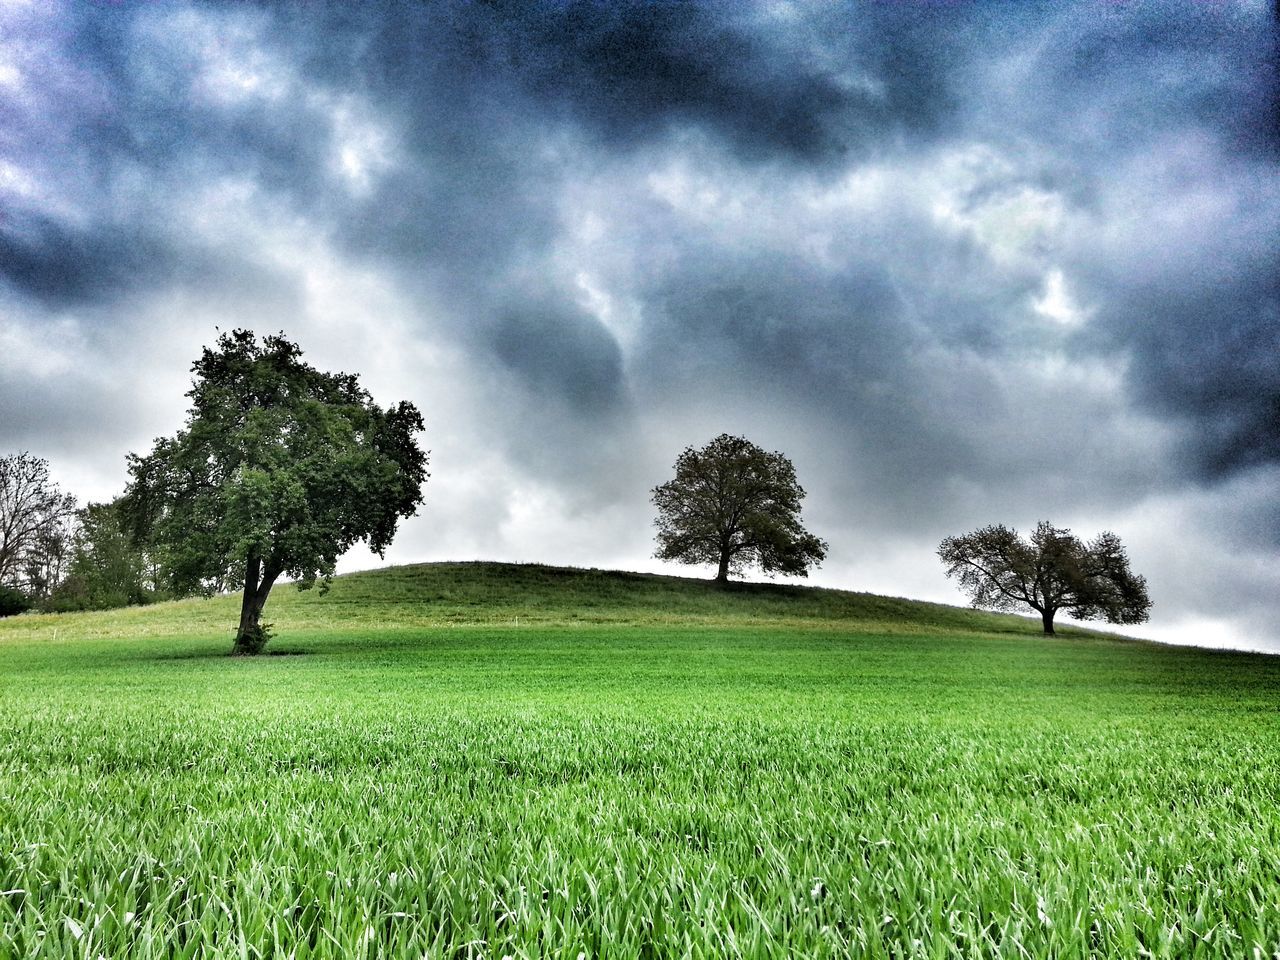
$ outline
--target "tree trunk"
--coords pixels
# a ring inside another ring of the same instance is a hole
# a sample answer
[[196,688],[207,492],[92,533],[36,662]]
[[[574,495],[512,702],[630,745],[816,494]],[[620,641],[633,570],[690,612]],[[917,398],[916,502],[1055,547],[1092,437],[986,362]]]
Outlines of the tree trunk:
[[1043,631],[1045,635],[1055,635],[1054,623],[1053,622],[1056,611],[1052,609],[1041,610],[1042,616]]
[[272,587],[281,570],[275,561],[268,561],[264,570],[262,562],[256,555],[250,555],[246,562],[245,583],[242,595],[241,615],[232,655],[255,655],[261,652],[270,636],[266,628],[261,622],[261,614]]
[[727,583],[728,579],[729,565],[730,558],[727,551],[721,553],[717,574],[715,578],[715,582],[720,584]]

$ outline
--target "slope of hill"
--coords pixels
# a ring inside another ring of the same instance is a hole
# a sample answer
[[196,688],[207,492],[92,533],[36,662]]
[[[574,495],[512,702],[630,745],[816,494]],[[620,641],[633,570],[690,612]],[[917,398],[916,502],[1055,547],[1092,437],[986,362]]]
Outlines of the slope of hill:
[[1280,657],[1166,647],[1077,631],[1044,639],[1034,621],[857,594],[767,584],[720,590],[693,580],[529,566],[445,563],[344,576],[327,595],[280,589],[267,608],[279,631],[263,658],[228,658],[236,598],[186,601],[141,609],[0,621],[0,956],[219,957],[916,957],[1271,957],[1280,947],[1275,865],[1280,856]]
[[[463,625],[563,624],[773,626],[857,629],[863,632],[952,634],[984,633],[1041,636],[1039,620],[932,603],[788,583],[731,583],[724,587],[699,579],[603,570],[489,562],[407,564],[336,577],[329,591],[300,591],[284,582],[273,591],[265,614],[283,640],[291,634],[360,627],[375,629]],[[0,621],[0,639],[15,632],[32,637],[58,633],[64,638],[223,634],[235,623],[238,595],[164,603],[142,608]],[[1065,637],[1121,640],[1117,635],[1065,626],[1060,631]]]

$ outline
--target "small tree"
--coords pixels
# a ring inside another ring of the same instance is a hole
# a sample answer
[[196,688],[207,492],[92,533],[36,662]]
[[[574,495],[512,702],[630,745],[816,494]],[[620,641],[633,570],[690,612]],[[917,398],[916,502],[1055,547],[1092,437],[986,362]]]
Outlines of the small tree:
[[1087,545],[1066,530],[1041,520],[1028,541],[1020,537],[1016,531],[1001,525],[990,526],[965,535],[943,539],[938,552],[949,576],[957,579],[961,588],[970,595],[973,606],[1008,611],[1025,605],[1041,614],[1044,634],[1053,635],[1055,614],[1064,608],[1071,617],[1082,620],[1101,619],[1117,624],[1135,624],[1147,620],[1151,605],[1144,578],[1131,572],[1125,549],[1117,535],[1105,531]]
[[341,554],[362,539],[380,556],[392,540],[400,518],[412,515],[421,501],[427,459],[415,440],[424,423],[418,410],[406,401],[384,410],[375,404],[353,375],[324,373],[302,362],[300,348],[280,334],[258,340],[250,330],[226,332],[196,361],[186,430],[158,441],[149,456],[129,456],[131,479],[122,506],[133,536],[161,550],[174,589],[181,593],[218,588],[241,588],[241,611],[233,653],[258,654],[269,637],[260,617],[273,584],[284,574],[306,589],[320,580],[326,588]]
[[66,577],[45,606],[58,611],[81,609],[107,609],[152,602],[159,594],[159,585],[153,578],[155,573],[154,562],[145,549],[133,540],[125,526],[121,499],[103,503],[90,503],[78,513],[79,524]]
[[716,563],[716,582],[726,583],[730,572],[738,573],[755,564],[767,574],[778,573],[801,576],[825,559],[827,544],[804,529],[800,521],[800,504],[806,494],[797,481],[792,463],[782,453],[769,453],[744,438],[722,434],[700,449],[686,448],[675,461],[676,478],[653,489],[652,500],[658,509],[657,558],[691,564]]
[[27,552],[22,567],[26,594],[42,608],[46,607],[51,596],[65,580],[71,563],[79,525],[79,515],[77,511],[48,523],[34,539]]
[[76,498],[62,492],[50,479],[47,461],[24,452],[0,458],[0,584],[13,588],[28,587],[33,579],[37,594],[45,595],[49,576],[61,576],[61,565],[65,555],[64,535],[68,524],[75,516]]

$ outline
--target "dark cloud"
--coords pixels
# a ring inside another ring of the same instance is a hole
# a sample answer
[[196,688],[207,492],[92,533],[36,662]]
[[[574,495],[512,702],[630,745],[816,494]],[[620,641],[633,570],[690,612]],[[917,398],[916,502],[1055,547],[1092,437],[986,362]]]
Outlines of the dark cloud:
[[724,13],[731,7],[681,3],[613,4],[596,0],[576,3],[495,4],[501,55],[532,95],[586,124],[613,145],[651,140],[683,125],[708,128],[750,158],[780,154],[806,160],[821,160],[845,153],[848,143],[838,121],[860,98],[840,85],[833,76],[798,57],[784,54],[780,60],[776,47]]
[[1276,56],[1277,22],[1256,6],[1246,4],[1175,6],[1153,5],[1125,10],[1072,11],[1070,18],[1080,31],[1049,56],[1050,82],[1069,96],[1082,88],[1095,96],[1087,118],[1100,124],[1110,145],[1141,142],[1164,129],[1210,128],[1236,151],[1276,160],[1280,142],[1280,106]]
[[34,299],[53,311],[100,305],[136,293],[176,287],[202,291],[210,302],[231,300],[242,303],[264,300],[275,305],[295,299],[291,281],[258,262],[253,252],[228,246],[193,245],[171,232],[170,225],[129,220],[78,224],[42,216],[36,211],[16,211],[6,223],[0,223],[0,261],[7,284],[18,293]]
[[1128,389],[1135,402],[1180,431],[1182,464],[1187,475],[1209,483],[1280,462],[1280,275],[1275,266],[1276,241],[1280,239],[1280,199],[1272,188],[1280,163],[1241,162],[1220,148],[1193,152],[1168,172],[1157,162],[1141,172],[1129,171],[1120,179],[1125,205],[1140,197],[1142,218],[1127,219],[1079,257],[1081,277],[1098,304],[1097,316],[1078,341],[1088,351],[1117,351],[1129,359]]
[[522,109],[536,122],[569,122],[587,129],[611,149],[631,147],[692,127],[712,134],[747,159],[785,158],[820,163],[872,148],[874,138],[930,130],[955,101],[945,79],[950,50],[922,14],[882,8],[835,13],[820,23],[807,23],[788,13],[726,2],[615,3],[598,0],[495,3],[396,4],[330,8],[321,18],[309,6],[291,22],[311,43],[307,63],[326,78],[358,83],[418,116],[438,113],[432,99],[413,98],[421,90],[450,91],[447,109],[486,116],[495,106],[505,111],[503,126],[518,122]]
[[1144,289],[1129,303],[1138,322],[1117,332],[1136,358],[1132,384],[1141,400],[1186,424],[1188,453],[1209,481],[1253,468],[1280,463],[1280,274],[1269,256],[1266,264],[1243,264],[1244,274],[1216,287],[1196,286],[1190,289],[1173,284]]
[[134,237],[132,243],[124,230],[86,230],[33,213],[13,216],[0,227],[0,262],[10,283],[20,291],[56,307],[95,300],[122,286],[133,283],[141,270],[148,274],[148,282],[162,282],[153,269],[158,264],[173,264],[170,249],[151,236]]
[[536,393],[562,399],[578,417],[600,416],[618,408],[623,402],[622,358],[617,343],[595,318],[554,305],[522,304],[505,310],[492,331],[493,349],[501,363]]

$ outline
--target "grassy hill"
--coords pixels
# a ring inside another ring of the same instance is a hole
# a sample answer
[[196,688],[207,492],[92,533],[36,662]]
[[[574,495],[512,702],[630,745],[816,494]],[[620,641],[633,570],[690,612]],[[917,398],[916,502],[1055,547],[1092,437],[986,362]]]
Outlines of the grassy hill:
[[[856,627],[862,631],[1041,635],[1039,620],[932,603],[785,583],[730,583],[724,587],[702,579],[528,564],[474,562],[418,564],[349,574],[335,579],[329,592],[301,591],[282,583],[273,593],[265,613],[283,639],[335,630],[434,627],[445,625],[598,624],[755,626],[764,624],[802,628]],[[10,630],[31,638],[59,633],[65,638],[223,635],[234,628],[240,597],[226,596],[205,600],[189,600],[110,612],[0,620],[0,639]],[[1121,639],[1112,634],[1062,626],[1064,636]]]
[[145,609],[0,620],[0,956],[590,957],[605,956],[1239,957],[1280,951],[1280,657],[1165,647],[1073,630],[1045,639],[1031,620],[861,594],[779,585],[740,585],[727,590],[680,578],[496,564],[434,564],[344,576],[326,596],[279,587],[267,608],[278,634],[263,658],[228,658],[236,598],[176,602]]

